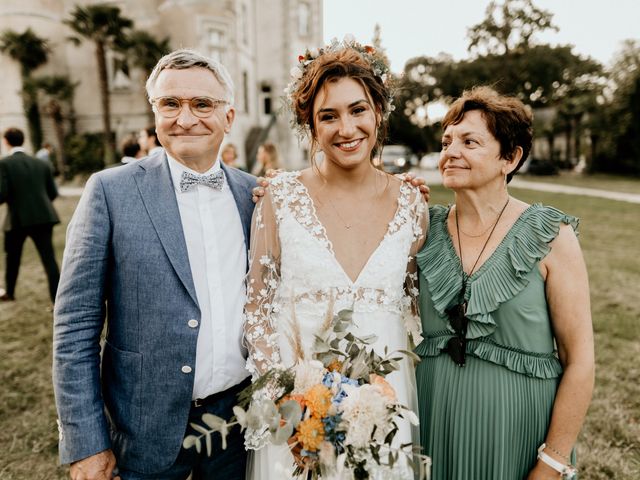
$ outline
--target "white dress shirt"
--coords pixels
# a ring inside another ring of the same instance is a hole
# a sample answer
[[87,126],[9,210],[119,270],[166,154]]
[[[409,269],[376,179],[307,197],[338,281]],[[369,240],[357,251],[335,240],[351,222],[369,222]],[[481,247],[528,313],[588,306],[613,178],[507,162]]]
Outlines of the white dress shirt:
[[[245,366],[246,351],[242,345],[243,321],[243,310],[246,296],[245,279],[247,253],[241,220],[233,195],[226,180],[221,192],[208,186],[197,184],[184,193],[180,191],[180,179],[183,171],[199,174],[168,156],[170,170],[180,213],[192,276],[201,313],[197,345],[193,399],[202,398],[227,389],[249,376]],[[219,158],[211,169],[204,174],[211,174],[221,169]],[[197,328],[197,322],[190,321],[188,327]]]

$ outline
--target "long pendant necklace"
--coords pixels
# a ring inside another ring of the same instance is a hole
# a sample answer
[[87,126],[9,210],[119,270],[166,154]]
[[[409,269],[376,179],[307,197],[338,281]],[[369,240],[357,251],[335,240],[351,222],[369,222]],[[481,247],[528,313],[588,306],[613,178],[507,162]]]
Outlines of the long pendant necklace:
[[466,291],[468,280],[474,272],[478,263],[488,244],[491,237],[510,201],[510,197],[508,197],[497,218],[491,229],[489,234],[480,252],[469,273],[465,275],[464,269],[463,252],[462,253],[457,206],[455,210],[455,217],[457,237],[463,281],[462,290],[462,301],[461,305],[464,313],[466,313],[467,302],[464,298]]
[[461,367],[465,367],[466,347],[467,341],[466,336],[469,319],[466,317],[467,303],[465,296],[468,280],[475,270],[478,263],[483,254],[496,227],[509,202],[508,198],[496,220],[471,270],[468,275],[465,274],[463,256],[462,252],[457,207],[455,213],[456,228],[462,275],[462,288],[460,293],[461,301],[457,304],[446,310],[446,312],[449,318],[449,322],[456,335],[449,339],[446,349],[454,362]]

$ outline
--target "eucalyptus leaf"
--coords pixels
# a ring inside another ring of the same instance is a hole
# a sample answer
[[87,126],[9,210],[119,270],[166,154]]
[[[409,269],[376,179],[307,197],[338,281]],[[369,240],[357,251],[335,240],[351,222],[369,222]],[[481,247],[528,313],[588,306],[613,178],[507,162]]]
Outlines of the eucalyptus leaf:
[[277,445],[284,445],[291,436],[293,432],[293,425],[290,423],[286,423],[279,427],[276,431],[272,438],[273,438],[272,442]]
[[183,443],[183,448],[185,449],[193,448],[197,440],[197,437],[193,435],[189,435],[184,438]]
[[205,441],[207,456],[211,456],[212,454],[212,445],[211,434],[207,434],[206,436],[205,434]]
[[291,423],[293,426],[297,426],[302,416],[302,409],[300,405],[296,400],[290,400],[283,403],[280,407],[280,413],[282,417],[287,423]]
[[234,406],[233,408],[233,412],[238,422],[242,429],[246,428],[247,422],[247,414],[244,409],[238,406]]
[[209,432],[207,429],[198,424],[194,423],[190,423],[191,427],[193,428],[200,433],[204,435],[208,434]]
[[225,422],[225,420],[213,414],[205,413],[202,417],[202,421],[208,426],[210,427],[211,431],[220,431],[221,427]]
[[221,437],[221,441],[222,443],[221,448],[226,451],[227,445],[228,428],[228,424],[225,422],[221,427],[220,433]]
[[407,357],[416,362],[420,362],[421,360],[419,356],[413,352],[408,350],[399,350],[398,352],[402,353],[403,354]]
[[338,321],[352,323],[353,321],[353,311],[348,309],[344,309],[340,311],[337,313]]
[[377,341],[378,337],[377,335],[373,334],[362,337],[359,337],[362,342],[368,345],[373,343]]

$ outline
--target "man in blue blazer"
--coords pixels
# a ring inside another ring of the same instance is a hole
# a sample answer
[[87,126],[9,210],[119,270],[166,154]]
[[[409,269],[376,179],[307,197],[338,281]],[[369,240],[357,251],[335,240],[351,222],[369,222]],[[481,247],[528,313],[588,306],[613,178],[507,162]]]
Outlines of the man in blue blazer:
[[157,135],[164,149],[135,163],[97,173],[88,182],[68,230],[60,283],[55,305],[53,376],[60,431],[60,461],[71,464],[70,473],[72,480],[133,479],[186,479],[191,472],[194,479],[244,479],[246,455],[240,433],[232,433],[226,450],[215,444],[212,457],[181,448],[184,437],[193,432],[189,426],[207,412],[229,418],[238,393],[247,382],[242,334],[242,310],[244,302],[244,284],[253,204],[250,195],[256,179],[241,171],[227,167],[218,159],[219,148],[234,119],[232,82],[224,66],[191,50],[179,50],[162,58],[148,79],[147,92],[155,114]]

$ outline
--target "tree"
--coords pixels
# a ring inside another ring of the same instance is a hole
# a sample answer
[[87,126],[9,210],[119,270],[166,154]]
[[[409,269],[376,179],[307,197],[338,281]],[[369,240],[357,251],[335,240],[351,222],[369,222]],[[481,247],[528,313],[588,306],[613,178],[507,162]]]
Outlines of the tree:
[[593,118],[595,125],[593,131],[597,136],[598,144],[593,148],[596,152],[594,170],[640,175],[640,41],[634,40],[627,40],[616,54],[609,70],[610,81],[603,95],[604,99]]
[[56,159],[58,172],[66,178],[69,172],[67,166],[65,148],[65,133],[64,124],[65,116],[64,111],[66,106],[70,112],[75,89],[78,84],[70,81],[69,77],[65,76],[46,76],[35,79],[35,86],[45,97],[43,104],[44,111],[52,118],[54,125],[57,146]]
[[169,53],[171,49],[168,37],[158,40],[152,35],[145,31],[137,30],[133,30],[126,38],[125,48],[123,52],[127,55],[125,60],[130,61],[133,66],[142,69],[147,78],[150,75],[153,69],[160,59],[160,58]]
[[37,35],[29,28],[22,33],[11,30],[4,30],[0,36],[0,51],[6,54],[20,64],[21,70],[23,105],[29,128],[29,133],[33,149],[39,149],[41,145],[43,136],[40,116],[37,99],[37,91],[33,89],[30,81],[32,72],[47,62],[50,50],[46,40]]
[[[130,65],[140,69],[145,73],[145,79],[149,77],[154,67],[159,62],[160,58],[170,52],[171,49],[168,36],[159,40],[147,32],[139,30],[134,30],[128,35],[124,44],[120,45],[120,51],[122,55],[118,66],[125,74],[129,75]],[[150,122],[153,122],[154,117],[151,108],[148,108],[148,114]]]
[[552,14],[535,6],[531,0],[505,0],[501,6],[492,0],[487,7],[484,20],[480,23],[469,28],[468,33],[469,42],[468,51],[487,54],[508,54],[514,50],[529,48],[532,44],[532,37],[537,33],[548,29],[559,30],[556,26],[552,24]]
[[102,106],[103,130],[106,162],[111,163],[115,161],[115,139],[112,133],[111,124],[109,82],[107,70],[107,51],[121,49],[129,29],[133,27],[133,21],[120,15],[120,8],[106,4],[95,4],[84,7],[76,5],[69,18],[63,22],[72,29],[79,36],[69,37],[78,46],[83,39],[93,42],[95,49],[95,55],[98,68],[100,97]]

